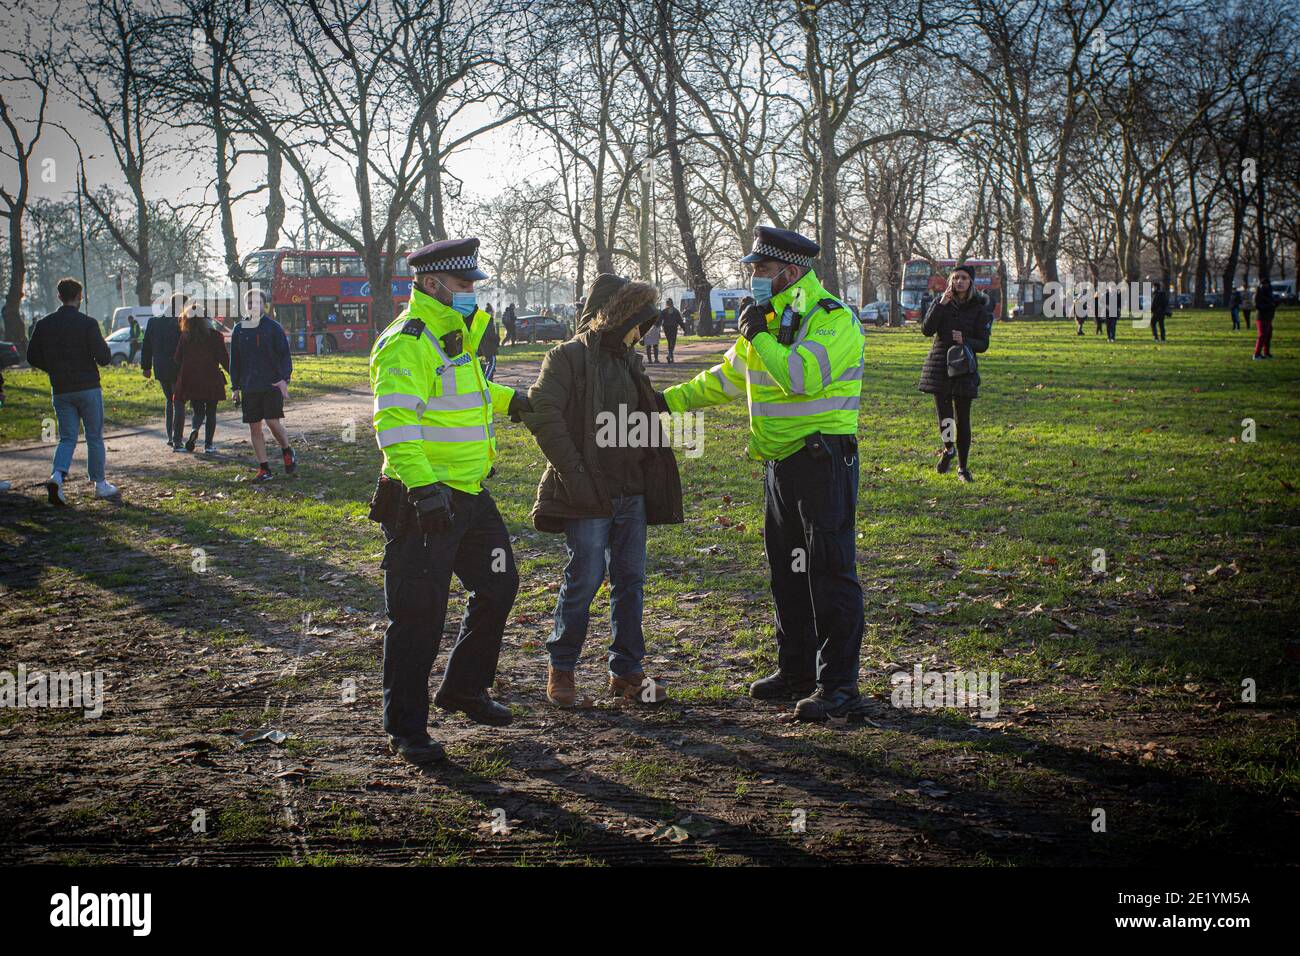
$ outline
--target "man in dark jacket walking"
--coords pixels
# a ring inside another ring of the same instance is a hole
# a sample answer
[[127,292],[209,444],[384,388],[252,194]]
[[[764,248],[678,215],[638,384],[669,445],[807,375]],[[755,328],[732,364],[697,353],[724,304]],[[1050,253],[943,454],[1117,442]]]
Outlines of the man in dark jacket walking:
[[681,482],[674,455],[660,427],[653,388],[634,345],[658,321],[657,291],[651,286],[604,273],[596,279],[586,305],[583,332],[549,352],[529,396],[533,410],[522,417],[549,462],[538,488],[532,519],[539,530],[565,533],[568,559],[547,644],[550,659],[546,696],[556,706],[570,706],[576,701],[575,671],[587,633],[591,601],[609,572],[612,639],[608,658],[609,694],[629,702],[654,703],[667,699],[666,689],[644,673],[645,646],[642,625],[647,525],[682,522]]
[[141,355],[142,374],[146,379],[155,378],[164,392],[167,439],[167,446],[172,447],[181,443],[182,437],[180,430],[173,432],[175,382],[178,369],[174,357],[180,336],[180,321],[188,302],[188,296],[178,292],[171,298],[171,314],[152,317],[145,332]]
[[503,315],[502,322],[505,335],[504,340],[504,345],[510,345],[515,343],[516,339],[516,311],[514,303],[509,303]]
[[1151,326],[1154,340],[1164,342],[1165,338],[1165,322],[1166,316],[1171,315],[1169,293],[1161,283],[1155,282],[1152,287],[1151,310]]
[[675,346],[679,330],[683,328],[684,323],[682,315],[675,306],[672,299],[668,299],[665,307],[661,313],[661,325],[667,341],[667,363],[674,363]]
[[52,401],[58,424],[59,442],[54,455],[53,470],[46,487],[50,503],[59,507],[67,504],[63,487],[70,468],[80,428],[85,427],[88,477],[95,482],[97,499],[117,495],[118,489],[105,480],[105,448],[102,434],[104,411],[98,366],[107,366],[112,358],[97,321],[79,311],[82,299],[82,284],[73,278],[64,278],[56,286],[62,306],[36,323],[29,341],[27,359],[30,365],[48,373],[51,383]]

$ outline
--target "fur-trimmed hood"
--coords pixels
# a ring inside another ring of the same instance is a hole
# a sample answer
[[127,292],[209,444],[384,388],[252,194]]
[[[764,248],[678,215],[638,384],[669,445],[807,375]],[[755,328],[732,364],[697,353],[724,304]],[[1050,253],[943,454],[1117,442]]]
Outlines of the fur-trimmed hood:
[[592,331],[603,332],[616,332],[621,336],[626,334],[634,324],[640,325],[643,336],[660,319],[657,304],[659,294],[656,288],[648,283],[634,281],[626,284],[601,307],[589,326]]

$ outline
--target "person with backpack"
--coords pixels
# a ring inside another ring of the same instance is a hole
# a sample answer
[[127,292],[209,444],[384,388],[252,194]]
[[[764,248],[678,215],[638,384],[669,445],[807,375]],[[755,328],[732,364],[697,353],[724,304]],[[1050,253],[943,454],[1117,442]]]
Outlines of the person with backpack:
[[958,476],[963,483],[973,482],[967,461],[971,442],[971,401],[977,397],[980,377],[974,356],[988,350],[992,320],[987,296],[973,288],[974,270],[963,263],[950,273],[946,290],[932,305],[923,322],[921,333],[935,338],[922,368],[918,389],[934,396],[942,446],[936,466],[937,473],[944,474],[949,470],[955,456],[958,461]]
[[636,348],[637,341],[658,324],[657,291],[651,285],[601,273],[589,294],[581,332],[548,352],[528,398],[533,409],[522,417],[549,463],[539,484],[532,515],[537,530],[565,534],[567,560],[554,614],[554,626],[546,644],[549,658],[546,698],[555,706],[572,706],[578,697],[575,673],[588,630],[591,603],[604,580],[609,577],[612,639],[608,657],[608,694],[630,703],[659,703],[668,697],[665,686],[645,674],[643,618],[647,525],[683,522],[680,476],[671,446],[662,440],[655,393]]

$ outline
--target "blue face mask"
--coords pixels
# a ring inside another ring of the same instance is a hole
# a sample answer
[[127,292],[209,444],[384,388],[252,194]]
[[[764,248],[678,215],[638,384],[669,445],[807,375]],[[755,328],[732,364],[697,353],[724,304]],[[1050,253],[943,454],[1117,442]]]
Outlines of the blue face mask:
[[475,292],[453,292],[452,297],[451,308],[466,318],[474,314],[477,308],[477,296]]
[[756,276],[752,276],[750,283],[750,291],[758,304],[765,304],[771,300],[773,294],[772,289],[772,281],[771,277]]

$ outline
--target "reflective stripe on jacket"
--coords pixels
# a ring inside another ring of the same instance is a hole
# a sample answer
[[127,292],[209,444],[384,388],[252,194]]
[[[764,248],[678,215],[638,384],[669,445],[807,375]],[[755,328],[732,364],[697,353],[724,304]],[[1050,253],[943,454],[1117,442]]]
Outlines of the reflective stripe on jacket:
[[[383,473],[410,488],[440,482],[474,495],[479,492],[497,454],[492,413],[506,414],[515,391],[511,387],[487,381],[475,354],[490,317],[479,309],[466,322],[461,315],[414,287],[407,307],[376,341],[371,352],[370,377],[374,399],[373,421],[378,444],[384,455]],[[448,355],[441,340],[450,333],[459,331],[462,336],[460,353]]]
[[[675,412],[724,403],[746,394],[749,407],[751,431],[748,454],[755,460],[781,460],[803,447],[803,437],[818,431],[827,434],[856,434],[866,338],[863,329],[851,310],[834,301],[821,305],[831,297],[811,270],[797,282],[772,298],[767,334],[758,334],[752,343],[741,336],[725,354],[722,362],[687,382],[668,388],[664,393],[669,409]],[[803,318],[791,347],[779,344],[780,317],[788,306]]]

